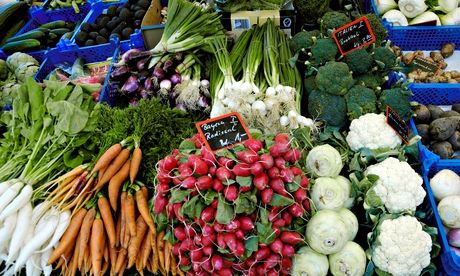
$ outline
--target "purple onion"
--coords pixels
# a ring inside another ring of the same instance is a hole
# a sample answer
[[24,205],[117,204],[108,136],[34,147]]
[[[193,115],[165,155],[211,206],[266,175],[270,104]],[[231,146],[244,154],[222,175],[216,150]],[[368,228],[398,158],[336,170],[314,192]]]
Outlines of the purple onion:
[[203,96],[201,96],[198,101],[198,103],[197,103],[199,107],[203,108],[207,108],[209,107],[209,103],[208,98],[207,98]]
[[154,87],[153,81],[152,78],[146,78],[144,82],[144,88],[148,91],[153,91]]
[[172,84],[175,85],[179,84],[180,82],[181,84],[182,77],[181,79],[181,75],[176,73],[177,74],[173,74],[170,79]]
[[451,246],[460,247],[460,228],[456,228],[458,229],[453,229],[448,232],[447,235],[448,241]]
[[171,91],[173,92],[169,93],[169,98],[170,100],[174,100],[178,97],[178,93],[175,91]]
[[160,81],[164,80],[166,76],[165,72],[162,68],[158,67],[155,67],[153,72],[153,76],[157,77]]
[[140,52],[140,51],[129,56],[128,63],[130,67],[137,67],[137,62],[143,59],[146,59],[151,57],[153,55],[148,51],[144,51]]
[[172,60],[169,60],[165,61],[165,62],[163,66],[163,70],[165,71],[168,71],[173,67],[174,63]]
[[162,89],[166,89],[164,90],[170,91],[172,87],[172,84],[170,80],[166,79],[162,80],[160,83],[160,88]]
[[129,104],[129,105],[134,107],[138,106],[139,103],[138,100],[139,99],[134,98],[130,99]]
[[122,88],[122,92],[124,92],[130,94],[135,92],[139,89],[139,85],[138,80],[136,76],[130,76],[126,82],[124,84]]
[[148,63],[150,59],[150,57],[146,58],[145,58],[138,61],[136,65],[138,71],[141,71],[145,69],[148,64]]
[[141,90],[140,94],[142,98],[143,99],[147,99],[149,98],[149,94],[147,90],[143,89],[144,90]]
[[142,51],[138,50],[139,49],[131,49],[127,51],[122,55],[120,62],[124,62],[121,64],[128,62],[131,58],[131,56]]
[[185,105],[186,104],[181,103],[177,103],[179,104],[176,104],[175,108],[183,111],[187,111],[187,109]]
[[119,79],[125,77],[130,72],[128,67],[123,65],[123,66],[116,67],[112,72],[111,74],[111,78],[114,79]]

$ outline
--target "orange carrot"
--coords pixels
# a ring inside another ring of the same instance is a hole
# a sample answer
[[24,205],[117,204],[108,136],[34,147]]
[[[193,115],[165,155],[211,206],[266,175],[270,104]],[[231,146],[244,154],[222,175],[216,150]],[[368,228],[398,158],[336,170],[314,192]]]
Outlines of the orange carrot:
[[121,248],[122,247],[126,249],[127,248],[127,244],[125,242],[125,235],[128,230],[126,226],[125,211],[126,191],[124,191],[121,193],[120,200],[121,205],[120,212],[120,216],[119,220],[121,224],[120,237],[119,236]]
[[141,189],[136,192],[136,199],[137,207],[140,213],[144,220],[147,224],[154,235],[156,234],[156,230],[155,225],[149,210],[147,199],[144,195],[143,189],[146,190],[148,189],[144,186],[142,186]]
[[111,271],[115,271],[115,266],[117,259],[117,249],[114,247],[110,247],[109,250],[109,254],[111,267]]
[[111,178],[119,171],[129,158],[130,153],[130,149],[123,149],[120,153],[115,159],[107,168],[102,178],[99,182],[96,188],[96,190],[98,190],[102,188],[106,183],[108,183]]
[[61,255],[59,260],[56,266],[56,268],[58,268],[62,266],[68,266],[66,265],[70,260],[74,251],[74,247],[72,243],[68,248],[66,248],[62,255]]
[[98,175],[97,183],[99,183],[101,180],[108,166],[104,167],[103,167],[99,170]]
[[[72,257],[71,261],[69,265],[69,272],[71,276],[73,276],[77,273],[76,272],[78,265],[78,260],[80,255],[83,255],[83,253],[80,254],[80,248],[79,246],[75,246],[74,253]],[[78,244],[81,238],[81,231],[79,235],[78,236],[76,245],[77,244]]]
[[87,212],[87,209],[82,208],[73,216],[69,225],[61,238],[60,242],[51,255],[48,261],[48,264],[51,264],[57,260],[63,253],[66,249],[75,245],[75,240],[80,231],[83,220]]
[[169,275],[170,267],[170,265],[171,247],[170,243],[166,241],[165,244],[164,256],[165,262],[164,266],[165,268],[166,274]]
[[176,276],[177,274],[177,262],[175,257],[172,253],[172,250],[171,253],[171,270],[172,276]]
[[128,192],[126,198],[125,206],[125,210],[126,220],[129,231],[130,236],[136,236],[136,230],[135,211],[135,205],[133,196]]
[[143,242],[142,246],[142,250],[141,250],[143,253],[141,261],[141,267],[144,268],[148,265],[147,264],[149,257],[151,254],[151,248],[152,250],[151,243],[152,234],[149,230]]
[[151,243],[153,257],[152,264],[152,271],[153,273],[157,273],[159,266],[159,253],[157,243],[157,236],[152,234]]
[[121,188],[123,183],[126,179],[128,177],[131,160],[127,160],[121,169],[110,179],[108,188],[110,203],[114,211],[117,211],[117,205],[119,197],[119,193],[120,189]]
[[110,264],[106,261],[104,262],[103,263],[101,271],[101,275],[105,275],[108,269],[109,265]]
[[104,254],[105,242],[106,237],[105,236],[104,226],[103,222],[100,218],[99,214],[97,214],[92,227],[90,245],[90,251],[92,268],[93,272],[96,276],[100,275],[101,271],[102,262]]
[[138,147],[136,147],[133,152],[132,157],[130,169],[129,174],[131,184],[133,183],[138,173],[142,159],[142,152],[140,148]]
[[118,254],[116,263],[115,268],[115,274],[118,274],[122,269],[122,267],[126,260],[127,250],[123,248],[122,248]]
[[106,167],[109,165],[112,160],[116,158],[122,149],[122,143],[118,143],[113,145],[108,149],[106,151],[99,159],[94,166],[93,170],[91,171],[94,172],[99,171],[101,168]]
[[83,220],[81,227],[80,238],[79,243],[76,244],[77,247],[79,247],[79,252],[83,252],[78,256],[78,260],[77,262],[79,267],[81,267],[83,263],[84,252],[86,251],[86,248],[89,242],[91,230],[92,225],[96,214],[96,210],[94,208],[90,208],[92,209],[88,210]]
[[119,247],[120,246],[120,242],[121,226],[121,220],[118,216],[118,219],[116,221],[116,247]]
[[124,275],[124,271],[125,271],[127,267],[127,262],[129,261],[125,258],[122,264],[121,268],[119,272],[119,275]]
[[142,217],[143,216],[139,216],[136,223],[136,236],[133,236],[130,242],[128,249],[128,268],[131,268],[135,263],[136,258],[139,252],[139,249],[142,242],[145,234],[148,228],[147,224],[145,222]]
[[106,242],[105,244],[103,258],[104,261],[107,262],[109,261],[109,252],[108,247]]
[[163,250],[165,249],[165,243],[163,239],[164,237],[164,231],[163,231],[158,234],[157,239],[158,254],[159,260],[160,270],[166,271],[165,270],[165,265],[164,254]]
[[116,234],[114,222],[109,203],[107,199],[102,195],[101,194],[98,200],[98,205],[107,234],[109,241],[109,243],[110,247],[114,247],[116,243]]

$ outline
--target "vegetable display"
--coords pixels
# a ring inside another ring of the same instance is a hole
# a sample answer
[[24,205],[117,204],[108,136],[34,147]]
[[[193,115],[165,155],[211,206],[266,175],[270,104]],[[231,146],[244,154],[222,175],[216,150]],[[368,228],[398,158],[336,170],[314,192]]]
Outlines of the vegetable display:
[[215,7],[217,11],[232,12],[252,10],[279,10],[285,5],[287,1],[283,0],[269,0],[271,1],[261,0],[250,1],[244,0],[218,0],[214,1]]

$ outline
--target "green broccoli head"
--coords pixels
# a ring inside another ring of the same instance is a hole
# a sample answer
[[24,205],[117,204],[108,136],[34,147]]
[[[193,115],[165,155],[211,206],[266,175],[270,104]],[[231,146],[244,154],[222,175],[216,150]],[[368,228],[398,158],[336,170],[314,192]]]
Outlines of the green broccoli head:
[[405,120],[409,120],[412,114],[411,110],[410,99],[411,93],[409,89],[400,87],[395,88],[383,90],[381,95],[379,99],[379,107],[381,111],[385,111],[387,105],[389,106],[396,112]]
[[346,115],[346,103],[344,97],[334,95],[324,92],[318,90],[314,90],[309,94],[308,101],[308,111],[311,117],[316,119],[317,118],[326,121],[329,126],[339,127],[343,127],[347,122]]
[[317,89],[315,78],[315,76],[309,76],[304,79],[304,90],[307,94],[307,95],[311,93],[312,91]]
[[373,72],[368,72],[370,73],[365,74],[355,77],[355,79],[356,83],[372,89],[374,89],[372,90],[378,89],[387,81],[387,77],[382,77],[381,75],[372,73]]
[[302,50],[303,49],[309,49],[314,45],[315,41],[316,40],[312,38],[314,37],[318,37],[321,33],[317,30],[312,30],[314,31],[302,31],[296,34],[290,41],[290,46],[292,50],[296,53]]
[[367,19],[368,19],[376,39],[375,42],[376,45],[379,46],[383,43],[382,42],[386,40],[388,36],[388,32],[383,25],[381,19],[376,15],[372,13],[370,14],[366,14]]
[[325,34],[329,30],[337,29],[351,22],[351,20],[346,14],[339,12],[335,11],[331,11],[325,13],[320,20],[321,29],[322,29]]
[[364,74],[369,71],[373,63],[373,59],[371,55],[363,48],[361,48],[350,53],[346,55],[345,61],[353,73],[359,75]]
[[383,70],[388,70],[395,66],[397,61],[397,57],[391,49],[387,47],[383,46],[374,49],[374,51],[373,55],[374,59],[380,68],[385,69]]
[[316,43],[312,46],[311,50],[311,54],[313,58],[315,63],[320,64],[322,64],[328,61],[333,61],[336,57],[338,52],[338,48],[335,42],[332,38],[324,38],[320,39],[316,39]]
[[361,85],[354,85],[348,92],[345,97],[347,106],[347,113],[350,121],[359,117],[364,114],[368,113],[372,113],[376,112],[376,104],[377,98],[373,90]]
[[294,0],[293,3],[295,8],[300,14],[302,18],[309,19],[315,22],[329,10],[329,7],[331,0]]
[[319,68],[318,72],[316,76],[316,84],[320,90],[334,95],[345,95],[354,82],[352,75],[349,68],[346,63],[340,62],[330,61],[323,66]]

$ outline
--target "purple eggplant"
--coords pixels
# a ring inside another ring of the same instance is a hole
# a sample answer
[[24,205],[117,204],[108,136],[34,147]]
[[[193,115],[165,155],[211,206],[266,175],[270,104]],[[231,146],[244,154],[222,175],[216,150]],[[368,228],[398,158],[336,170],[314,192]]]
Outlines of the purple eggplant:
[[138,79],[136,76],[130,76],[126,82],[124,84],[122,88],[122,92],[129,94],[135,93],[139,88],[139,84]]
[[145,70],[148,65],[148,63],[150,59],[150,57],[146,58],[145,58],[138,61],[136,65],[137,65],[137,70],[140,71]]
[[177,74],[173,74],[170,79],[173,86],[178,84],[181,83],[181,75],[176,73]]
[[153,76],[155,76],[160,81],[164,80],[166,76],[165,72],[162,68],[158,67],[155,67],[153,71]]
[[123,66],[116,67],[112,72],[110,76],[111,76],[112,79],[121,79],[127,76],[128,75],[130,71],[128,67],[123,65]]

